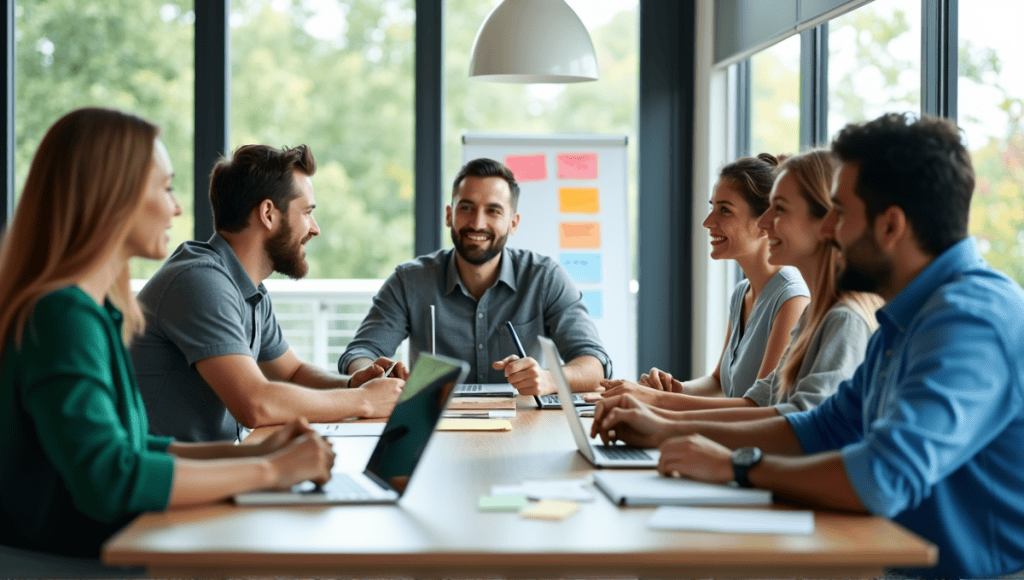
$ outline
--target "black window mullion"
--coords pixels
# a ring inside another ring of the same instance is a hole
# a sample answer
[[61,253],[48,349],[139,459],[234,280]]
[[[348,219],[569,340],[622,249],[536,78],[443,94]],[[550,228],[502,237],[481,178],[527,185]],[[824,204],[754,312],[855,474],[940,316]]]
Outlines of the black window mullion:
[[428,254],[440,248],[442,241],[441,208],[444,204],[442,167],[443,137],[442,115],[443,105],[443,0],[416,0],[415,65],[415,152],[414,247],[416,255]]
[[215,162],[227,152],[229,140],[230,60],[229,51],[230,35],[228,24],[230,0],[196,0],[194,8],[195,12],[194,167],[194,238],[205,242],[214,232],[212,211],[209,200],[209,176]]
[[751,113],[752,89],[752,66],[750,58],[736,63],[736,129],[736,158],[750,155],[752,146],[752,131],[751,127],[752,119]]
[[922,0],[922,30],[921,79],[922,94],[921,105],[921,112],[957,120],[958,50],[957,22],[958,18],[958,0]]
[[828,110],[828,82],[827,78],[828,60],[828,24],[824,23],[801,33],[801,58],[800,77],[801,81],[800,94],[801,103],[800,116],[800,148],[805,149],[826,144],[828,140],[827,114]]

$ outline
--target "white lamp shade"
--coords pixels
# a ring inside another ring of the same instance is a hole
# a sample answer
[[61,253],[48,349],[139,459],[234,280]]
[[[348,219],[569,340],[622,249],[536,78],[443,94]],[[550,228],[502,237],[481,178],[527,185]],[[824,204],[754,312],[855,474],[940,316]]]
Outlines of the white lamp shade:
[[505,0],[489,14],[477,34],[471,54],[470,76],[489,81],[511,83],[567,83],[597,80],[598,74],[596,55],[588,32],[576,13],[562,0]]

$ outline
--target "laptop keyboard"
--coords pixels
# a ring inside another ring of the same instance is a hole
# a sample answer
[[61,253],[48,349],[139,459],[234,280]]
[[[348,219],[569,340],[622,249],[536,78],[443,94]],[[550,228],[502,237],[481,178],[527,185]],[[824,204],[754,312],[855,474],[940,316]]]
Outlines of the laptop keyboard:
[[[560,405],[558,394],[550,394],[548,395],[541,395],[539,398],[543,406],[548,406],[559,407]],[[595,402],[589,402],[584,399],[583,395],[573,394],[572,399],[575,406],[584,406],[595,405]]]
[[619,445],[594,445],[593,448],[606,458],[617,460],[651,460],[653,459],[644,449]]
[[[333,473],[330,481],[323,487],[322,492],[329,497],[334,498],[358,500],[359,499],[373,499],[374,495],[350,477],[347,473]],[[306,493],[320,493],[314,489]]]

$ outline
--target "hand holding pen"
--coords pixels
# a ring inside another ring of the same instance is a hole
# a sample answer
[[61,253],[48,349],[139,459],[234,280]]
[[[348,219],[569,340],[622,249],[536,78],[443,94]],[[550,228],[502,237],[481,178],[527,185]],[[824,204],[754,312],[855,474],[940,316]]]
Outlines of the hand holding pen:
[[549,372],[541,368],[538,362],[527,354],[511,322],[507,322],[506,327],[518,353],[510,355],[504,359],[492,363],[492,369],[504,370],[507,381],[522,395],[531,395],[536,396],[555,392],[555,388]]

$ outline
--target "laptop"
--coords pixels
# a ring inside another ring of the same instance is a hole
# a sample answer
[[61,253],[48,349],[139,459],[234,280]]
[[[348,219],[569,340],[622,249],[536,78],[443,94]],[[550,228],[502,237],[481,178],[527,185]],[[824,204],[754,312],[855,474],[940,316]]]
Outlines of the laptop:
[[516,397],[517,393],[516,389],[509,383],[468,383],[457,385],[454,396],[461,397],[505,397],[512,398]]
[[[559,396],[559,400],[580,453],[594,466],[612,468],[652,468],[657,466],[661,453],[655,449],[646,449],[622,445],[605,445],[591,441],[576,410],[568,382],[560,365],[556,364],[548,364]],[[546,361],[558,361],[557,348],[551,340],[542,336],[538,337]]]
[[[541,395],[535,397],[539,409],[557,409],[561,408],[559,396],[555,394]],[[596,405],[596,401],[589,401],[585,399],[583,395],[574,393],[572,396],[572,401],[575,407],[591,407]]]
[[468,363],[446,357],[421,354],[386,424],[363,472],[332,471],[332,479],[320,488],[308,481],[284,491],[267,491],[239,494],[233,498],[238,505],[324,504],[341,504],[396,503],[402,495],[456,386],[464,379],[469,370]]

